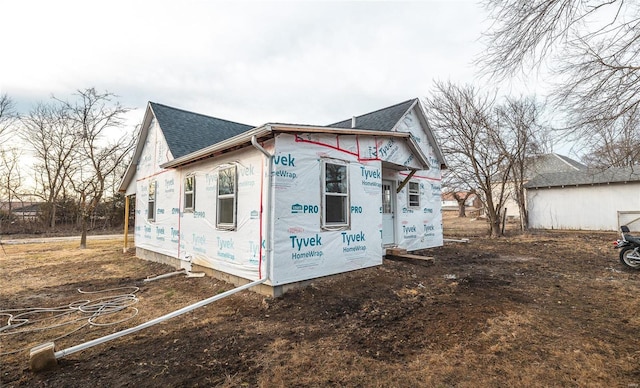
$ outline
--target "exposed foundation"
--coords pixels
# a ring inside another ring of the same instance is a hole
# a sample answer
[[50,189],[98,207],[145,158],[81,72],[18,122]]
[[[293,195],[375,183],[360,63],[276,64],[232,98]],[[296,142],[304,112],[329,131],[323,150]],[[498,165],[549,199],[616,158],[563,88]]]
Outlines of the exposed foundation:
[[[277,297],[281,296],[289,290],[306,286],[312,282],[311,280],[304,281],[281,285],[273,286],[269,284],[261,284],[250,289],[255,292],[266,296]],[[207,275],[224,281],[237,286],[241,286],[252,281],[244,278],[199,265],[193,263],[192,268],[192,272],[203,272]],[[177,269],[180,269],[181,260],[159,253],[144,249],[136,246],[136,256],[142,259],[169,265]]]

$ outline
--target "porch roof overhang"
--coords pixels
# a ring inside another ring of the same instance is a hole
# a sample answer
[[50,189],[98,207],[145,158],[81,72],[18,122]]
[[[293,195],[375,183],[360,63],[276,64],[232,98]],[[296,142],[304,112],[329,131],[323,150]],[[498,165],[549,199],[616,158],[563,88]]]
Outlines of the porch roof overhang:
[[[223,141],[160,165],[161,168],[175,168],[199,161],[203,159],[209,158],[226,151],[251,145],[251,140],[254,136],[259,140],[269,139],[274,137],[276,133],[314,133],[344,135],[360,136],[391,137],[404,139],[410,150],[425,170],[429,169],[429,160],[409,133],[362,129],[349,129],[319,126],[284,124],[272,124],[270,123],[253,129]],[[398,168],[407,169],[404,165]]]

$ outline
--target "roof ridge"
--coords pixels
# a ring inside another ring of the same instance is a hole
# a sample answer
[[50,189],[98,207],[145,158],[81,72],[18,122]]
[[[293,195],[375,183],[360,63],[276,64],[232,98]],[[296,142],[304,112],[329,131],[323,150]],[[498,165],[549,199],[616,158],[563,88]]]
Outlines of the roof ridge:
[[[397,106],[405,104],[411,101],[412,102],[416,100],[417,100],[417,98],[413,98],[402,102],[382,108],[378,109],[374,111],[368,112],[364,114],[360,115],[361,116],[363,116],[385,110],[390,109]],[[355,116],[358,117],[360,117],[359,116]]]
[[[369,112],[356,116],[355,115],[356,118],[366,116],[372,114],[389,109],[393,108],[400,105],[405,104],[411,101],[420,100],[417,98],[413,98],[382,108]],[[325,125],[327,126],[331,126],[340,123],[348,121],[350,119],[344,119],[337,122],[331,124]]]
[[197,115],[199,116],[208,118],[227,122],[235,124],[238,124],[246,126],[253,128],[257,128],[255,126],[225,119],[204,114],[187,110],[186,109],[178,108],[163,104],[151,101],[149,101],[150,104],[155,105],[170,109],[187,113]]
[[567,156],[558,154],[559,153],[552,152],[551,154],[558,158],[559,159],[570,167],[577,171],[582,171],[583,169],[578,166],[574,165],[574,164],[569,162],[570,159],[572,163],[573,162],[581,163]]

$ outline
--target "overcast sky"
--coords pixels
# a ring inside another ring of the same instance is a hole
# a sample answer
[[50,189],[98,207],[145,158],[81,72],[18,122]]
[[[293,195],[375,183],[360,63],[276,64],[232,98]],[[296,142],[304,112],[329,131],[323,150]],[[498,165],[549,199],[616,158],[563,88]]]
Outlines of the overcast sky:
[[76,90],[90,87],[117,94],[124,105],[136,109],[130,116],[130,121],[141,122],[147,101],[152,101],[255,126],[268,122],[327,124],[416,97],[426,97],[435,79],[473,83],[475,72],[472,61],[482,49],[479,39],[485,23],[485,13],[475,0],[400,2],[282,2],[158,1],[58,1],[8,0],[0,8],[0,29],[3,39],[0,66],[0,93],[7,93],[24,113],[36,102],[46,100],[52,95],[66,99]]

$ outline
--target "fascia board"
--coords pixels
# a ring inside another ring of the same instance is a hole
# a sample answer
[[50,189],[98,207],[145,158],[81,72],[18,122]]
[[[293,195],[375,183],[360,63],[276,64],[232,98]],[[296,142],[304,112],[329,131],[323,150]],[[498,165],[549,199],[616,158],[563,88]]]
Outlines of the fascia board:
[[406,138],[410,137],[410,134],[402,132],[395,132],[375,130],[365,129],[353,129],[347,128],[327,127],[281,124],[272,124],[273,131],[296,133],[323,133],[328,134],[351,135],[397,137]]
[[424,167],[425,171],[426,170],[430,169],[430,167],[427,156],[424,154],[420,148],[417,143],[412,137],[409,137],[406,139],[410,149],[413,152]]
[[150,122],[154,116],[151,106],[148,102],[141,128],[138,134],[135,151],[122,179],[118,191],[121,192],[125,192],[134,176],[135,175],[137,163],[142,153],[146,139],[148,135]]
[[267,124],[202,149],[160,165],[161,168],[174,168],[213,155],[214,153],[223,151],[229,148],[249,142],[254,135],[259,138],[275,132],[294,133],[321,133],[343,135],[354,135],[403,138],[407,140],[409,146],[425,169],[429,168],[428,160],[412,138],[409,133],[384,131],[361,129],[349,129],[311,126],[280,124]]
[[418,117],[420,121],[422,126],[424,127],[430,142],[435,152],[437,158],[441,164],[440,168],[445,169],[447,168],[443,153],[438,141],[437,140],[433,131],[428,122],[427,116],[423,108],[421,103],[417,100],[417,111],[419,112]]

